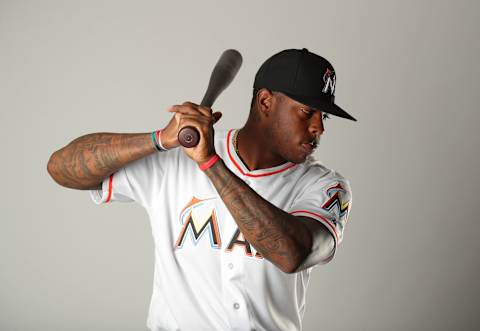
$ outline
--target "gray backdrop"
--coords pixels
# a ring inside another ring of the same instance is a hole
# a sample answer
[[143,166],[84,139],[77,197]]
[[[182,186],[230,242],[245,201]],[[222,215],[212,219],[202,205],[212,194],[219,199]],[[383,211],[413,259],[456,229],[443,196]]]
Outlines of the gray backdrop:
[[479,323],[479,221],[474,211],[479,204],[479,141],[480,7],[476,1],[176,1],[1,1],[0,6],[0,93],[2,161],[0,167],[6,185],[1,192],[0,253],[0,330],[144,330],[152,288],[153,266],[153,245],[147,215],[139,205],[118,203],[102,206],[94,205],[87,192],[61,188],[47,175],[46,166],[51,153],[81,135],[93,132],[147,132],[165,126],[170,116],[165,110],[170,105],[188,100],[200,102],[213,66],[224,48],[237,48],[244,56],[244,64],[234,82],[220,97],[214,108],[225,113],[217,128],[242,127],[247,117],[254,74],[265,58],[282,49],[306,47],[328,58],[337,70],[337,102],[358,119],[357,123],[336,118],[330,119],[316,157],[351,180],[354,202],[343,242],[334,261],[312,272],[304,324],[305,330],[475,330]]

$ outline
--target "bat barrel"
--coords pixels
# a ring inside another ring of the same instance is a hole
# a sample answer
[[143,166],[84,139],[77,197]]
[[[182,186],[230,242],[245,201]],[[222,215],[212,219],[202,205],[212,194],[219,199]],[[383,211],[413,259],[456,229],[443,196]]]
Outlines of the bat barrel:
[[[222,91],[225,90],[235,77],[242,63],[242,56],[237,50],[229,49],[223,52],[212,72],[207,90],[200,105],[204,106],[211,107]],[[198,131],[193,126],[188,126],[181,129],[178,134],[178,140],[181,145],[188,148],[198,145],[200,138]]]

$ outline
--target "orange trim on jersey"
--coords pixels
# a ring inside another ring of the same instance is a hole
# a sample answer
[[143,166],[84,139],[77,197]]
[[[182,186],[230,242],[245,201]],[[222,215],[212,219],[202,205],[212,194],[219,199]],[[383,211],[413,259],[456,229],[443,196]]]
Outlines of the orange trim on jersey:
[[108,191],[107,200],[106,198],[106,203],[108,203],[110,201],[112,193],[113,176],[113,174],[111,174],[109,178]]
[[326,222],[326,224],[332,231],[335,235],[337,243],[338,243],[338,235],[335,226],[332,224],[333,223],[321,215],[310,211],[304,210],[298,210],[290,212],[290,214],[299,213],[304,213],[308,214],[313,215],[320,218],[324,221]]
[[227,139],[227,152],[230,159],[241,173],[242,175],[255,178],[273,175],[284,171],[296,165],[295,163],[288,164],[285,168],[277,170],[272,172],[261,174],[255,174],[245,173],[242,169],[240,165],[235,161],[230,151],[230,139],[233,129],[232,129],[228,132]]

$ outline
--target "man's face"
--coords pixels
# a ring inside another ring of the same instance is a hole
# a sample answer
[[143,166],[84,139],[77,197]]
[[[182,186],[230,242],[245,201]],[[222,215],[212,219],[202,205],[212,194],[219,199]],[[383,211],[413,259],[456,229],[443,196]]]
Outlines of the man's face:
[[320,137],[324,133],[323,113],[319,110],[305,105],[298,102],[279,92],[273,92],[275,100],[270,116],[272,136],[276,143],[277,153],[290,162],[301,163],[313,152],[319,141]]

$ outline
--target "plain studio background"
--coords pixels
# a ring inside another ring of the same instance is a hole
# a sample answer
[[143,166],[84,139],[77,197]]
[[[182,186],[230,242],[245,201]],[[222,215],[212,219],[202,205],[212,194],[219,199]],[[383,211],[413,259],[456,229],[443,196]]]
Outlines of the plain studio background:
[[86,192],[59,187],[47,174],[46,167],[50,154],[77,137],[92,132],[148,132],[165,126],[170,118],[166,107],[189,100],[200,103],[212,69],[223,49],[237,48],[245,59],[237,77],[213,107],[225,114],[216,128],[241,128],[247,117],[255,71],[268,56],[283,49],[305,47],[330,59],[337,72],[336,102],[358,119],[357,123],[333,117],[326,124],[326,130],[315,156],[350,179],[353,192],[353,207],[342,244],[334,261],[313,271],[309,287],[303,330],[475,330],[479,324],[479,221],[474,209],[479,205],[479,145],[480,7],[476,1],[307,1],[184,1],[4,1],[0,1],[0,95],[3,186],[0,231],[0,330],[144,330],[152,288],[153,266],[153,245],[147,213],[138,205],[116,203],[97,207]]

